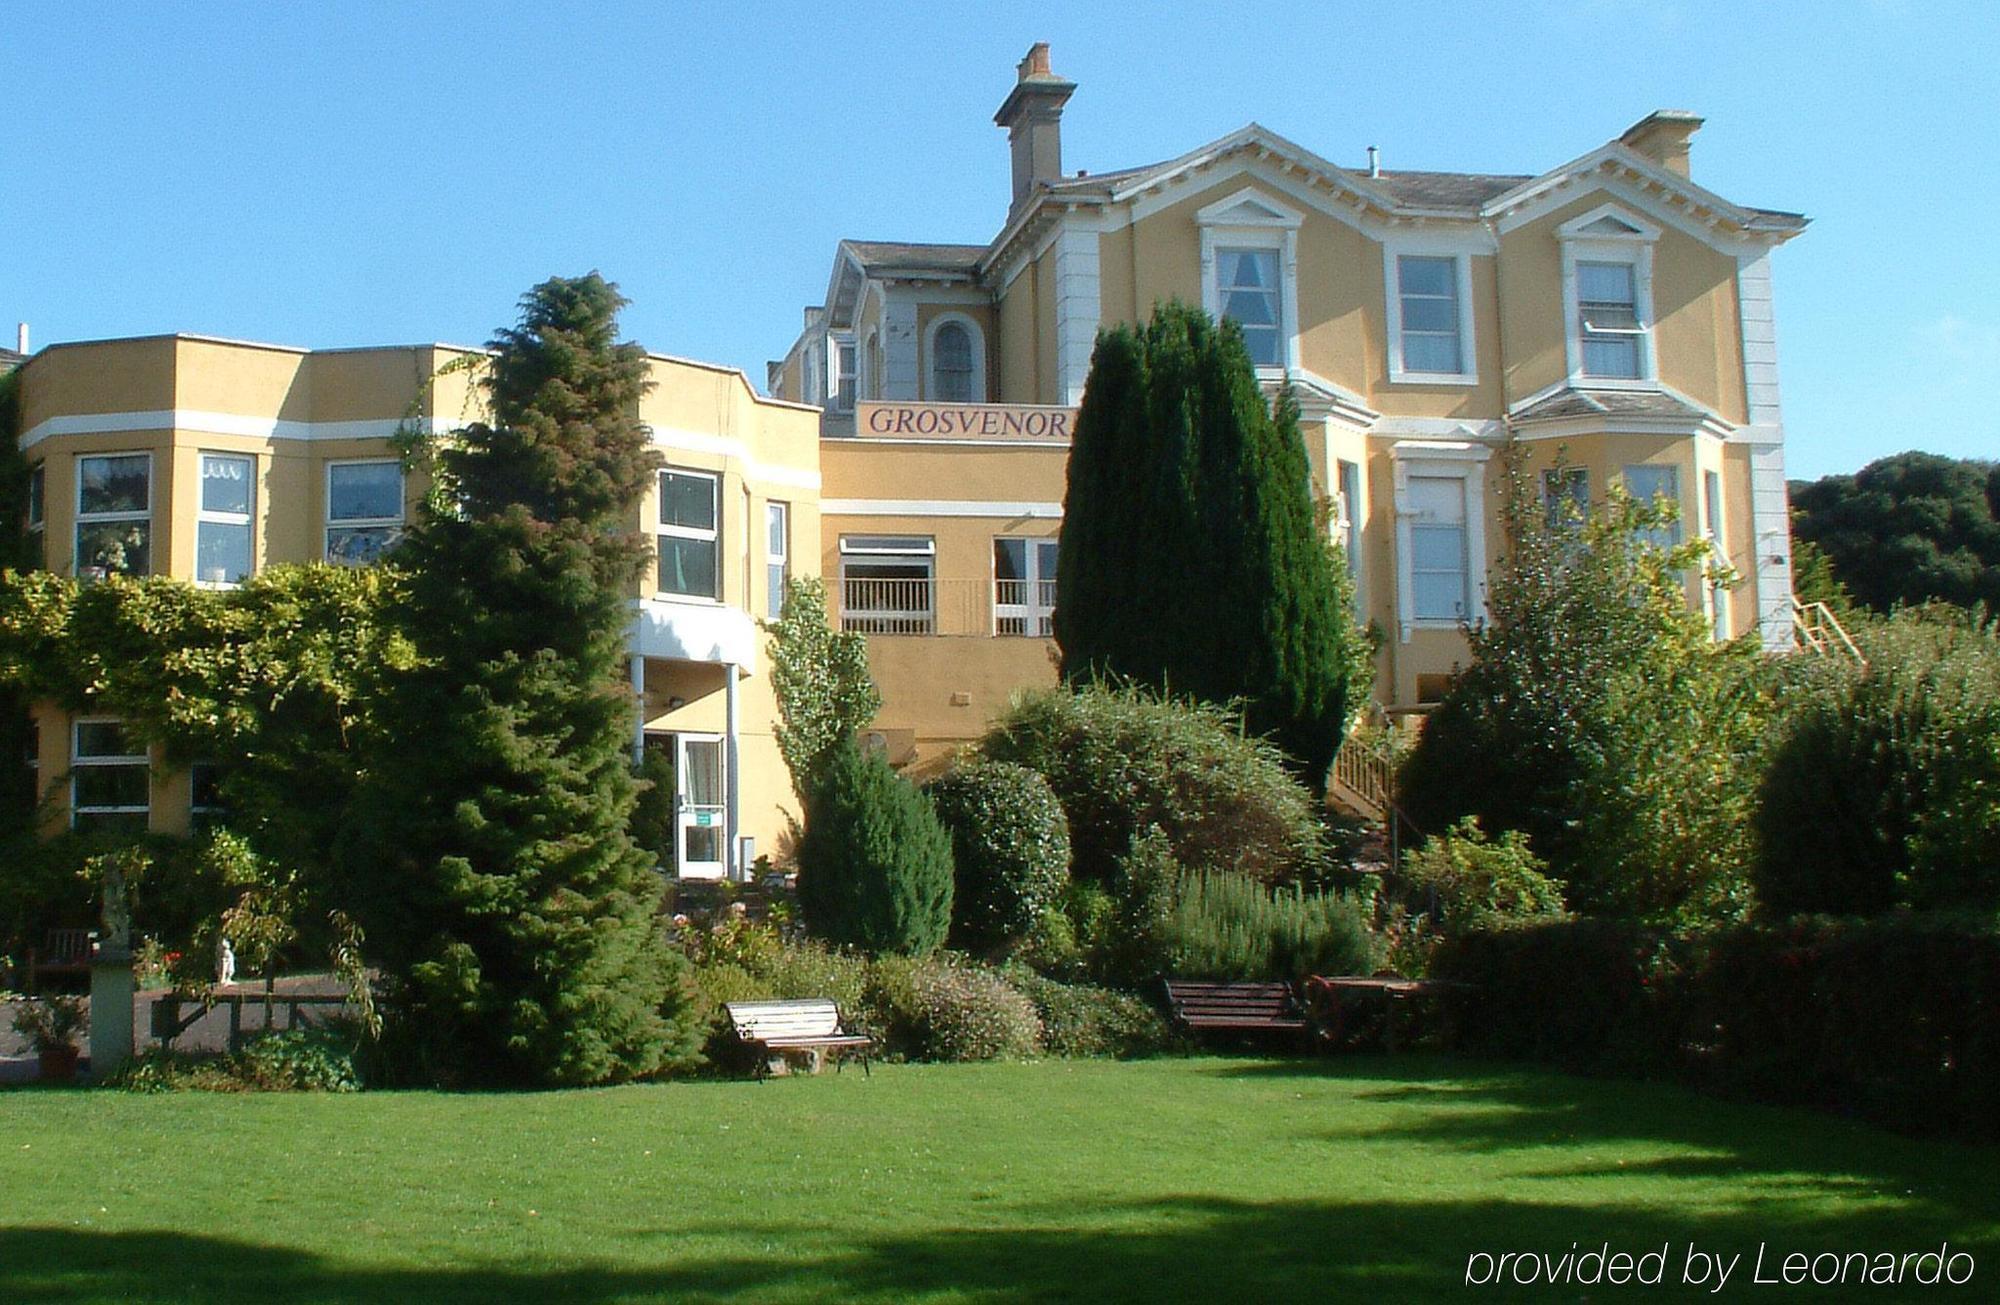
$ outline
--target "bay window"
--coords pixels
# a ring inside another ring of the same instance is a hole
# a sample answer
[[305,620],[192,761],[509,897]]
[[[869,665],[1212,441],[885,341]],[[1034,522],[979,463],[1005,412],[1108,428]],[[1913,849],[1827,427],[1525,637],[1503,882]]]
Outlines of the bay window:
[[664,594],[720,599],[719,478],[714,474],[682,469],[664,469],[659,476],[659,522],[657,530],[658,591]]
[[75,564],[79,575],[120,573],[139,577],[150,573],[152,455],[137,453],[80,457],[77,462],[78,480],[75,537]]
[[196,536],[196,581],[205,585],[234,585],[251,573],[253,562],[253,511],[255,480],[255,459],[245,456],[202,454],[200,458],[201,481]]
[[404,522],[404,472],[398,460],[375,460],[328,463],[325,560],[338,565],[361,566],[375,563],[392,548],[401,535]]

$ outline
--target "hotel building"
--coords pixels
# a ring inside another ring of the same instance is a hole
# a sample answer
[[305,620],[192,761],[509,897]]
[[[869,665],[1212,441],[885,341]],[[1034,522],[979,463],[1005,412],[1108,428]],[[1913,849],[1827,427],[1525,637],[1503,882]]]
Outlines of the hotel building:
[[1049,620],[1069,429],[1101,327],[1144,321],[1156,304],[1176,297],[1237,321],[1268,392],[1288,384],[1300,401],[1312,475],[1352,567],[1363,617],[1383,634],[1376,695],[1392,713],[1434,701],[1467,652],[1464,625],[1481,619],[1488,568],[1502,546],[1496,453],[1517,441],[1537,477],[1561,458],[1567,471],[1546,489],[1588,502],[1614,485],[1679,504],[1681,531],[1700,535],[1742,580],[1726,590],[1690,578],[1689,595],[1725,638],[1754,633],[1772,650],[1793,646],[1793,607],[1770,257],[1807,219],[1726,200],[1694,181],[1690,147],[1702,120],[1686,112],[1656,111],[1606,143],[1538,175],[1441,173],[1336,164],[1254,123],[1167,161],[1103,172],[1065,171],[1060,121],[1076,85],[1053,74],[1046,45],[1034,46],[994,118],[1011,143],[1011,202],[985,245],[839,241],[824,301],[806,308],[803,331],[768,374],[772,394],[821,407],[822,565],[846,627],[866,632],[885,701],[877,729],[895,757],[927,770],[980,731],[1014,689],[1054,678]]
[[[757,851],[775,849],[796,810],[777,748],[763,620],[791,575],[825,575],[840,625],[864,633],[884,703],[871,740],[916,775],[939,768],[1022,688],[1055,681],[1051,619],[1069,440],[1097,332],[1176,297],[1237,321],[1267,389],[1289,385],[1301,402],[1311,473],[1354,574],[1362,617],[1382,632],[1377,698],[1392,713],[1433,701],[1462,660],[1501,541],[1496,454],[1517,443],[1536,472],[1567,467],[1546,489],[1589,503],[1613,485],[1678,503],[1682,524],[1741,577],[1729,590],[1689,578],[1689,596],[1723,637],[1754,636],[1775,651],[1795,640],[1769,257],[1806,219],[1725,200],[1692,180],[1693,115],[1659,111],[1582,156],[1536,175],[1412,172],[1333,163],[1254,124],[1169,161],[1096,174],[1063,170],[1060,117],[1074,90],[1034,46],[995,117],[1011,142],[1012,201],[986,245],[838,242],[826,293],[759,395],[738,371],[657,355],[639,414],[668,465],[632,526],[653,536],[658,564],[632,595],[631,678],[644,707],[635,747],[673,748],[679,784],[678,874],[741,877]],[[20,445],[31,466],[30,529],[50,570],[82,576],[121,570],[225,587],[278,562],[368,563],[393,544],[422,488],[405,475],[391,438],[409,420],[444,434],[479,416],[464,349],[441,345],[309,351],[187,335],[53,345],[22,362]],[[168,772],[113,719],[39,706],[34,764],[54,820],[178,832],[214,798],[208,774]]]

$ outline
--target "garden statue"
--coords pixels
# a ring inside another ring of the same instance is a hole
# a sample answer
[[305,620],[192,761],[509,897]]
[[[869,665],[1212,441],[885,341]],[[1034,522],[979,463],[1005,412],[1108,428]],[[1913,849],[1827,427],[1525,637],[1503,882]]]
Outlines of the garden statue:
[[124,873],[115,862],[106,862],[102,874],[103,893],[101,911],[102,932],[99,939],[99,946],[104,952],[122,956],[130,953],[131,912],[128,889]]
[[222,987],[234,983],[236,971],[236,961],[232,945],[227,937],[218,940],[216,964],[217,984]]

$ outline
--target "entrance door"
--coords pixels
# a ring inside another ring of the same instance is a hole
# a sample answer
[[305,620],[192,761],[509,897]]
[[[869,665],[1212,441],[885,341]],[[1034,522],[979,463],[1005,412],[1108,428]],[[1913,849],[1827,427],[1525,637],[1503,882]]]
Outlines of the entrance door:
[[725,790],[723,740],[717,735],[678,734],[677,738],[677,844],[680,877],[718,880],[726,874]]

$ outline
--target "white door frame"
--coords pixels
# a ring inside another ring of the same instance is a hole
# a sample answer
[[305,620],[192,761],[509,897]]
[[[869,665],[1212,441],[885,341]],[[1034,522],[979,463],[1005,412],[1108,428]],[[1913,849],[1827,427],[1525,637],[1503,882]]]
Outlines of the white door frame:
[[[728,874],[729,829],[727,806],[728,784],[728,756],[724,735],[675,731],[674,740],[676,770],[675,825],[676,872],[679,877],[697,879],[722,879]],[[706,802],[695,803],[690,789],[697,773],[689,758],[690,745],[709,745],[715,749],[716,789]],[[689,856],[690,836],[698,830],[714,839],[715,857],[696,861]]]

